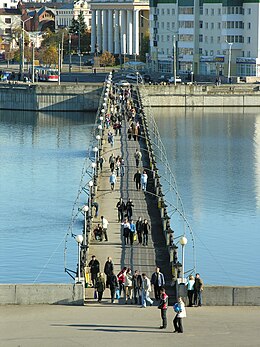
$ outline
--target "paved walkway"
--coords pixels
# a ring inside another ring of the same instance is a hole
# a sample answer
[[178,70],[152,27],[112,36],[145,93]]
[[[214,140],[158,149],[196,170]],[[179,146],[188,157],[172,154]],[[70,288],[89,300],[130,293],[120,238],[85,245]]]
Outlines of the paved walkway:
[[[93,253],[100,262],[102,272],[108,256],[111,256],[115,265],[115,273],[117,274],[124,266],[129,267],[134,271],[138,269],[141,272],[146,272],[149,278],[154,271],[156,263],[167,273],[167,279],[169,279],[169,268],[168,253],[164,243],[164,236],[158,232],[159,228],[156,224],[161,223],[158,209],[156,199],[141,191],[137,191],[133,176],[137,172],[134,155],[135,151],[141,147],[143,154],[143,161],[139,170],[142,172],[146,159],[143,140],[137,141],[127,139],[128,122],[123,120],[122,136],[115,136],[115,142],[113,147],[107,142],[107,129],[105,132],[105,142],[102,155],[105,159],[105,163],[98,182],[98,191],[96,197],[99,204],[99,217],[94,219],[93,227],[101,222],[100,218],[102,215],[109,221],[108,234],[108,242],[101,242],[92,240],[90,246],[89,261]],[[140,246],[136,240],[133,247],[124,245],[121,230],[121,223],[118,224],[116,204],[121,196],[126,204],[128,198],[132,199],[134,204],[133,213],[133,219],[135,223],[139,216],[147,219],[152,228],[149,238],[148,247]],[[116,158],[119,155],[123,157],[125,162],[125,173],[124,177],[117,177],[117,182],[113,192],[110,187],[109,178],[111,172],[109,166],[109,157],[112,152]],[[91,290],[87,290],[87,298],[93,298]]]
[[184,334],[173,334],[172,321],[174,316],[172,308],[168,309],[168,326],[166,330],[162,331],[158,328],[160,324],[160,312],[155,306],[144,309],[129,305],[116,305],[91,303],[83,307],[77,307],[46,305],[28,306],[0,306],[0,347],[59,347],[100,346],[108,347],[132,345],[146,347],[158,346],[166,347],[170,346],[195,347],[226,347],[230,346],[241,347],[259,346],[260,336],[259,324],[260,320],[260,307],[211,307],[187,308],[187,317],[184,322]]

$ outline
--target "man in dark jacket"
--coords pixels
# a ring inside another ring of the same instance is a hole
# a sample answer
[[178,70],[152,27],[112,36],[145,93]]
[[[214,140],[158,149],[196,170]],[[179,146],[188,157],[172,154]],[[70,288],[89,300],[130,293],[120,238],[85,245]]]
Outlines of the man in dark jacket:
[[137,190],[141,190],[141,175],[140,170],[136,170],[138,171],[134,174],[134,180],[136,184],[136,188]]
[[200,275],[198,272],[195,277],[194,290],[194,301],[195,305],[200,306],[202,306],[202,300],[203,282],[201,278],[200,279]]
[[111,277],[114,270],[114,265],[112,261],[112,258],[110,257],[108,257],[104,267],[104,273],[106,274],[107,278],[106,283],[106,287],[109,288],[111,280]]
[[96,282],[97,275],[100,271],[100,264],[98,260],[96,259],[95,255],[93,255],[91,260],[88,265],[90,267],[91,279],[93,286],[94,288],[96,284]]
[[122,198],[120,198],[116,205],[116,207],[118,210],[118,222],[122,222],[124,217],[125,204]]
[[161,293],[160,292],[162,288],[165,284],[165,282],[164,275],[160,272],[160,268],[158,267],[156,267],[155,271],[152,275],[151,279],[151,283],[154,287],[155,299],[157,300],[161,299],[160,298]]
[[132,278],[133,292],[135,304],[137,304],[141,305],[142,303],[142,277],[139,272],[140,271],[136,270]]
[[111,299],[111,303],[114,303],[115,293],[119,286],[118,281],[116,276],[113,271],[110,278],[110,285]]

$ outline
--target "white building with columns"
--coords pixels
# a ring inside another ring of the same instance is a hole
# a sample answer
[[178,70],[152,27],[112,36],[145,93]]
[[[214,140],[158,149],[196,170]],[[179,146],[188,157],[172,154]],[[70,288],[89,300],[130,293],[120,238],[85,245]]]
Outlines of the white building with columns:
[[91,53],[108,51],[113,54],[122,54],[132,56],[138,56],[140,53],[140,47],[142,39],[149,29],[149,22],[143,19],[149,17],[149,0],[130,1],[114,0],[109,1],[93,0],[90,3],[92,13],[91,28]]

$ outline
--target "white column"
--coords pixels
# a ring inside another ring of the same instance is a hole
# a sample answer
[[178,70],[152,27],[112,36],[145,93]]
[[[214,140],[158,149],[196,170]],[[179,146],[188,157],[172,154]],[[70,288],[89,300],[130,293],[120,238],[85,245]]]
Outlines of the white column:
[[126,15],[127,17],[127,11],[125,10],[121,10],[121,40],[122,54],[126,54],[127,53],[126,49],[127,49],[126,45],[127,31],[127,20]]
[[104,10],[102,11],[103,17],[103,24],[102,28],[103,34],[103,39],[102,44],[103,48],[103,52],[108,50],[108,10]]
[[114,28],[113,21],[113,10],[108,10],[108,51],[111,53],[113,53],[113,32]]
[[140,44],[139,21],[139,10],[134,10],[133,19],[133,54],[139,55],[140,54],[139,49]]
[[99,53],[102,49],[102,12],[101,10],[97,10],[97,47]]
[[127,52],[130,56],[131,55],[133,54],[133,11],[131,10],[127,10]]
[[114,35],[114,54],[119,54],[120,52],[120,28],[119,26],[121,25],[119,21],[119,10],[115,10],[115,18]]
[[97,39],[96,30],[96,10],[92,10],[91,27],[91,53],[95,53],[95,47]]

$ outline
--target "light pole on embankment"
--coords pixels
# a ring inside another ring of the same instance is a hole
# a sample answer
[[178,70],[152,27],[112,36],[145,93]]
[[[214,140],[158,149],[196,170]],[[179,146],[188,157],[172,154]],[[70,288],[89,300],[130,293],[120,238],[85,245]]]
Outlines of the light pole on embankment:
[[84,234],[83,245],[86,246],[87,246],[87,220],[89,208],[89,206],[85,205],[84,206],[82,209],[82,210],[84,213]]
[[81,235],[76,235],[76,237],[75,238],[78,244],[78,279],[77,284],[81,284],[82,282],[80,281],[81,275],[81,245],[83,241],[83,236]]
[[182,247],[182,283],[185,283],[185,247],[187,243],[187,239],[184,234],[180,239],[180,243]]

